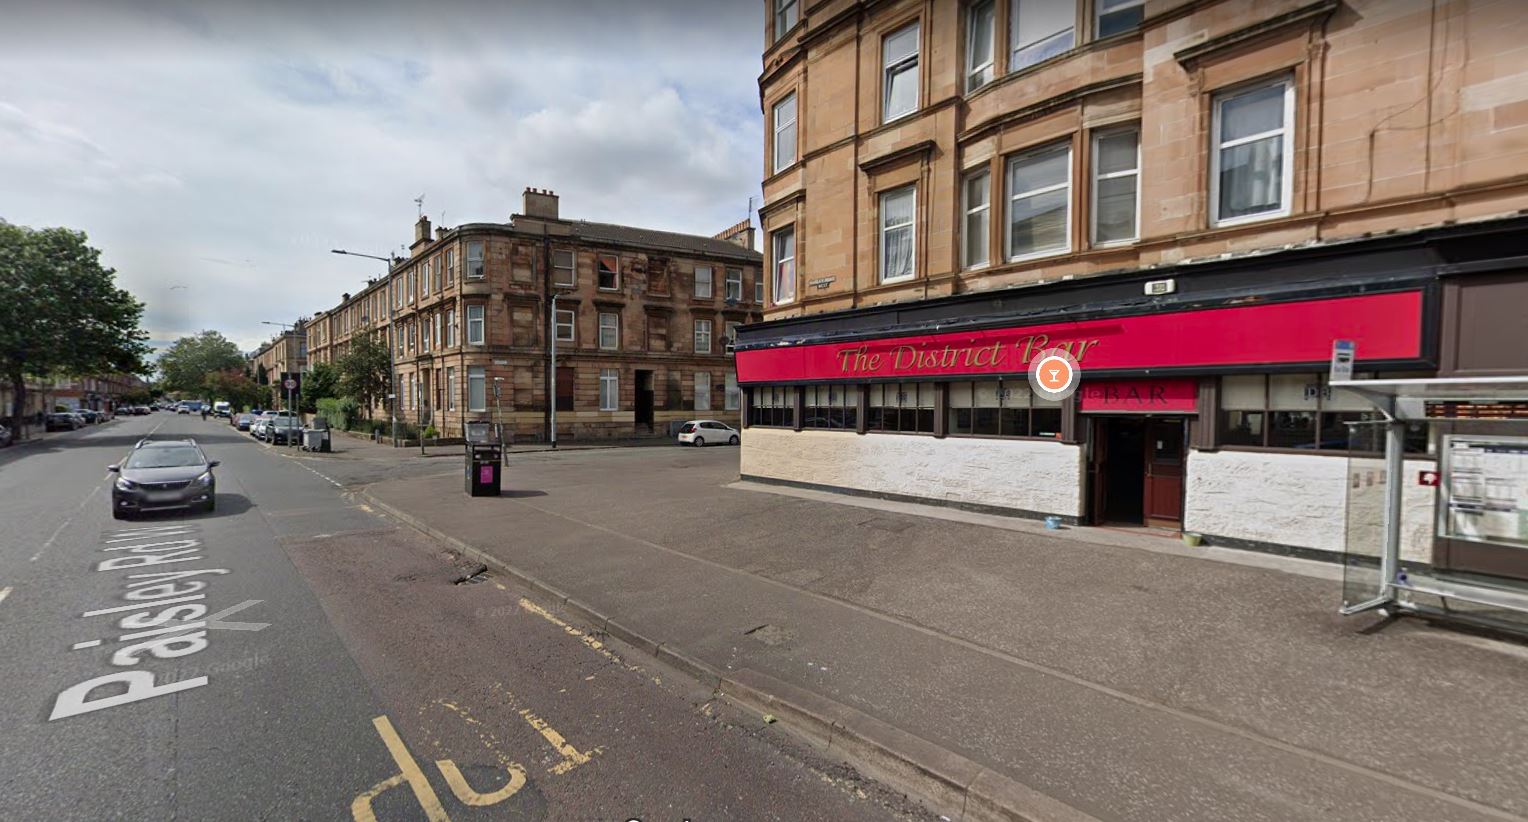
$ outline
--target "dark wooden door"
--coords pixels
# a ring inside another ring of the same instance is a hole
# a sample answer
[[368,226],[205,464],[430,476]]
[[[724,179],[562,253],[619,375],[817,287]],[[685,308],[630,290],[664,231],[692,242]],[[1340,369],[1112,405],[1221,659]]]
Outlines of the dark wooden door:
[[1146,474],[1144,506],[1147,524],[1160,527],[1181,527],[1184,483],[1185,435],[1185,422],[1180,418],[1152,418],[1146,424]]
[[636,394],[635,421],[638,426],[645,426],[650,432],[654,422],[654,396],[653,371],[639,370],[636,373]]
[[1089,433],[1089,447],[1090,455],[1087,466],[1089,488],[1091,489],[1091,508],[1089,520],[1094,524],[1101,524],[1106,520],[1107,502],[1107,486],[1104,469],[1108,452],[1107,419],[1093,418]]

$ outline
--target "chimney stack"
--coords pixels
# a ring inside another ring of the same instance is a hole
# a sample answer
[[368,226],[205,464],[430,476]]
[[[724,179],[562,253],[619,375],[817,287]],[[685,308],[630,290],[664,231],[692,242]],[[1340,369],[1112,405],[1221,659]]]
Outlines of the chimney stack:
[[737,224],[717,234],[713,238],[731,242],[749,250],[754,250],[755,230],[750,219],[745,219]]
[[428,216],[421,216],[416,224],[416,236],[415,243],[424,242],[430,240],[431,228],[431,224]]
[[522,216],[553,220],[559,219],[559,198],[555,193],[549,190],[544,190],[526,187],[523,194]]

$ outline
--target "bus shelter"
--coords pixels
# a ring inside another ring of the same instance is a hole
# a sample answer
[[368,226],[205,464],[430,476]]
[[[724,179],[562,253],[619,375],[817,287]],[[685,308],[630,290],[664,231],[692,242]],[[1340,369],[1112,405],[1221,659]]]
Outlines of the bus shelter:
[[[1507,377],[1364,380],[1333,380],[1331,388],[1349,390],[1369,401],[1378,412],[1374,421],[1350,423],[1342,613],[1409,613],[1460,620],[1521,633],[1528,630],[1528,508],[1528,377]],[[1424,433],[1431,457],[1421,461],[1405,455],[1408,436],[1415,442]]]

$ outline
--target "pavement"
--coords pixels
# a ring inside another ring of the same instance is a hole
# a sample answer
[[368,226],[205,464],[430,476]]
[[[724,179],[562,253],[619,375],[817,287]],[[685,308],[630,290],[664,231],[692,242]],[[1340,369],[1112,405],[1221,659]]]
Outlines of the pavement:
[[[510,581],[381,514],[291,450],[265,446],[217,421],[163,414],[115,421],[0,453],[0,647],[7,667],[0,700],[0,819],[394,820],[551,819],[931,819],[919,805],[678,676],[646,663],[621,643],[592,635],[531,601]],[[109,465],[150,432],[157,436],[194,436],[219,466],[216,512],[112,520]]]
[[498,570],[567,621],[626,641],[742,706],[775,715],[809,745],[921,797],[948,818],[1078,818],[1136,820],[1525,819],[1528,811],[1528,648],[1514,642],[1438,628],[1420,621],[1338,616],[1341,581],[1321,563],[1263,557],[1236,563],[1153,536],[1081,528],[1049,533],[1037,523],[1006,521],[1001,527],[934,509],[786,492],[737,483],[737,449],[623,449],[508,454],[504,496],[471,499],[462,492],[462,466],[366,448],[330,460],[315,454],[305,463],[410,524]]

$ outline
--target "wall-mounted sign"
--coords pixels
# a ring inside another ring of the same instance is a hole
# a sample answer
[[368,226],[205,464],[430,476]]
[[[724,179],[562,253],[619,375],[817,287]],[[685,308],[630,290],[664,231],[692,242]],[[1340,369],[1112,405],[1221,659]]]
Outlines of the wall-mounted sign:
[[1330,342],[1338,332],[1351,339],[1373,360],[1408,360],[1422,357],[1422,292],[1416,291],[1229,307],[837,343],[773,346],[737,352],[736,365],[741,383],[900,377],[1023,374],[1039,352],[1058,347],[1074,358],[1086,375],[1089,371],[1226,365],[1315,364],[1329,360]]
[[837,276],[826,276],[813,279],[808,281],[808,285],[820,290],[828,288],[835,280]]
[[1157,379],[1085,381],[1078,391],[1081,411],[1089,413],[1125,412],[1132,413],[1197,413],[1198,380],[1190,378],[1180,379]]

